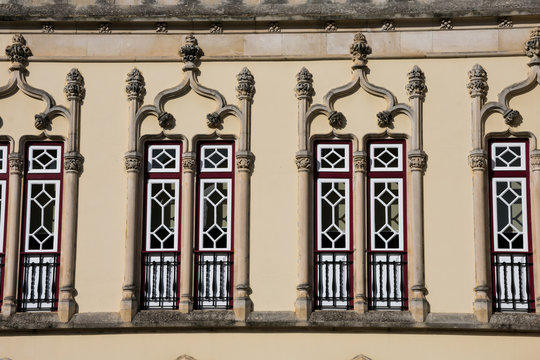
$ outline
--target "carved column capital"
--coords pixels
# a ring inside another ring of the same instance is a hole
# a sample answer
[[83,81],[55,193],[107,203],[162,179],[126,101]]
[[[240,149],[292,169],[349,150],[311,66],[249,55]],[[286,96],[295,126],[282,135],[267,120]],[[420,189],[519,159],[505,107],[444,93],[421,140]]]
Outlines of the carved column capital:
[[353,68],[359,68],[365,66],[367,63],[367,56],[372,53],[372,49],[368,44],[365,35],[359,32],[354,35],[353,42],[350,47],[350,52],[352,59],[354,63]]
[[184,71],[189,70],[193,70],[197,68],[197,64],[202,56],[204,56],[203,50],[199,47],[197,39],[192,35],[194,34],[190,34],[185,37],[184,44],[180,49],[180,54],[182,57],[182,59],[185,64],[183,68]]
[[23,156],[19,153],[12,153],[10,154],[9,155],[9,162],[10,172],[11,174],[15,174],[22,175],[24,171],[24,160]]
[[69,152],[64,155],[64,168],[66,172],[73,172],[79,174],[83,171],[83,169],[84,157],[80,154],[77,152]]
[[312,163],[311,154],[306,152],[300,152],[296,154],[295,162],[299,172],[311,172],[312,168]]
[[367,157],[366,153],[364,152],[358,152],[353,155],[353,159],[354,171],[357,172],[366,173],[368,168]]
[[196,156],[194,153],[184,153],[183,155],[182,166],[184,170],[184,172],[196,172],[197,167]]
[[479,97],[485,99],[488,93],[487,74],[483,67],[479,64],[475,64],[472,69],[468,72],[469,80],[467,87],[472,98]]
[[129,172],[135,172],[139,173],[142,169],[142,157],[140,153],[136,152],[127,152],[124,157],[125,161],[125,167],[128,173]]
[[252,172],[254,165],[254,155],[250,152],[238,152],[236,155],[236,164],[238,171],[242,172],[243,171]]
[[477,149],[470,152],[470,154],[468,158],[469,160],[469,164],[473,171],[486,171],[488,162],[487,159],[487,155],[485,151],[481,149]]
[[297,82],[295,89],[297,99],[306,99],[311,100],[313,93],[313,76],[304,66],[296,76]]
[[80,101],[84,99],[85,93],[84,80],[78,69],[72,68],[67,75],[66,80],[66,85],[64,91],[68,100],[76,100]]
[[540,171],[540,150],[533,150],[530,155],[530,166],[532,171]]
[[237,76],[238,86],[236,87],[237,95],[238,99],[243,100],[252,100],[255,93],[255,85],[254,87],[255,82],[253,76],[247,67],[244,67]]
[[22,34],[15,34],[12,39],[12,44],[7,46],[5,50],[6,55],[12,63],[10,70],[20,70],[25,69],[28,63],[28,58],[33,55],[29,47],[26,46],[26,41]]
[[413,151],[409,152],[408,156],[409,164],[409,168],[413,171],[425,171],[427,164],[427,156],[424,152],[420,150],[421,151]]
[[145,84],[144,78],[142,74],[137,68],[134,68],[127,74],[126,85],[125,89],[129,100],[138,100],[142,101],[146,93]]
[[408,74],[408,78],[409,82],[406,86],[406,90],[408,94],[409,99],[418,98],[422,100],[425,98],[425,94],[427,90],[425,83],[425,76],[423,72],[419,67],[415,65],[412,70]]

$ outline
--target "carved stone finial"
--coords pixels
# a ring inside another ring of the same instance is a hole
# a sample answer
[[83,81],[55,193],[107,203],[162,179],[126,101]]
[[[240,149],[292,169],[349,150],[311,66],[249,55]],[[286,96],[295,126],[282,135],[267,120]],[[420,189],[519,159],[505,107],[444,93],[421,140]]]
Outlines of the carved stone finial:
[[156,33],[167,33],[168,31],[168,24],[165,22],[159,22],[157,23],[156,24]]
[[507,16],[506,17],[502,17],[498,18],[498,27],[501,28],[509,28],[513,27],[513,22],[511,17]]
[[337,31],[337,27],[334,21],[329,21],[325,23],[325,29],[323,29],[327,32],[333,32]]
[[346,121],[345,116],[340,112],[334,110],[333,112],[332,110],[328,116],[329,123],[333,128],[337,129],[341,129],[345,127]]
[[145,84],[144,78],[142,74],[137,68],[133,68],[127,75],[126,84],[127,82],[125,89],[129,100],[143,100],[146,93]]
[[448,18],[442,18],[440,21],[440,29],[443,30],[449,30],[453,29],[452,19]]
[[272,33],[276,33],[281,32],[281,28],[278,22],[273,22],[269,24],[268,32]]
[[480,97],[484,99],[486,98],[489,88],[487,82],[487,74],[483,67],[479,64],[475,64],[472,69],[468,73],[470,82],[467,85],[471,97]]
[[158,121],[160,126],[165,129],[169,129],[173,127],[175,119],[174,119],[173,115],[167,112],[164,112],[158,115]]
[[471,151],[469,156],[468,158],[470,167],[471,167],[473,171],[478,171],[476,170],[485,171],[487,168],[487,158],[486,154],[483,150],[479,149],[480,150],[475,150]]
[[540,64],[540,28],[537,27],[531,31],[529,39],[525,44],[525,50],[528,57],[531,57],[531,61],[530,64]]
[[222,34],[223,32],[223,27],[222,23],[214,23],[211,25],[210,32],[210,33],[215,34]]
[[43,130],[47,128],[51,123],[51,121],[44,113],[40,113],[35,115],[35,124],[34,122],[35,127],[39,130]]
[[295,89],[297,99],[311,99],[313,92],[313,76],[304,66],[296,76],[297,82]]
[[33,56],[33,55],[29,47],[26,46],[26,41],[22,34],[15,34],[12,39],[12,44],[7,46],[5,50],[6,55],[12,63],[10,70],[18,70],[23,69],[27,66],[29,57]]
[[408,78],[409,82],[406,86],[406,90],[409,96],[409,99],[416,98],[424,99],[427,88],[425,84],[425,76],[423,72],[419,67],[415,65],[412,70],[408,74]]
[[388,20],[384,20],[381,29],[383,31],[394,31],[395,29],[395,25],[393,20],[386,19]]
[[251,100],[255,93],[255,85],[254,87],[255,82],[253,76],[247,67],[244,67],[237,76],[238,86],[236,87],[237,95],[238,99],[242,100],[245,99]]
[[222,120],[220,116],[217,112],[213,112],[206,115],[207,121],[207,126],[210,128],[219,128],[222,123]]
[[510,126],[514,125],[518,122],[521,117],[519,111],[511,109],[508,109],[508,110],[504,112],[503,116],[505,120],[505,123]]
[[68,100],[83,100],[85,96],[84,80],[81,74],[77,68],[72,68],[67,75],[66,80],[66,85],[64,91]]
[[377,112],[377,116],[378,126],[382,128],[389,127],[392,125],[393,121],[393,115],[388,111],[382,111],[378,113]]
[[198,45],[198,41],[193,34],[186,35],[186,37],[183,45],[180,50],[180,54],[183,59],[183,61],[188,67],[184,68],[189,69],[196,68],[196,64],[204,54],[202,50]]
[[365,35],[361,33],[355,33],[353,42],[350,47],[350,54],[352,55],[352,59],[354,63],[353,68],[362,67],[367,64],[367,56],[372,53],[372,49],[368,44]]

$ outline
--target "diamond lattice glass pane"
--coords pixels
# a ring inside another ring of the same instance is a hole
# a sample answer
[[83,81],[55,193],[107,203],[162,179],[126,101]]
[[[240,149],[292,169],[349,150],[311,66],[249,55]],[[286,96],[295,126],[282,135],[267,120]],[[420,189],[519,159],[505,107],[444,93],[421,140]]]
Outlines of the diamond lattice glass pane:
[[152,172],[159,172],[157,171],[172,172],[177,171],[179,167],[179,159],[180,145],[153,145],[149,147],[150,160],[149,158],[150,169],[148,169]]
[[151,194],[150,201],[150,230],[150,249],[154,250],[165,249],[174,249],[176,244],[174,238],[176,223],[176,188],[176,183],[172,182],[162,183],[150,183],[150,190]]
[[400,166],[399,160],[400,158],[400,150],[399,146],[393,145],[388,145],[384,146],[372,146],[372,168],[376,170],[399,170]]
[[494,227],[497,233],[495,236],[497,248],[502,249],[524,250],[526,248],[525,239],[524,219],[523,194],[523,181],[499,180],[495,181],[495,189],[497,192],[495,195],[495,207],[496,213],[494,219],[496,223]]
[[372,230],[374,234],[373,238],[375,242],[373,245],[375,249],[396,249],[400,247],[400,239],[399,235],[400,231],[399,184],[396,182],[382,182],[380,183],[375,183],[374,190],[374,204],[372,217],[374,228]]
[[332,182],[324,182],[320,183],[321,195],[319,214],[319,227],[321,243],[319,246],[323,249],[342,249],[347,248],[346,238],[347,226],[347,183],[340,181],[334,181]]
[[36,251],[43,250],[53,250],[55,246],[55,238],[54,234],[56,230],[55,226],[56,206],[56,184],[51,183],[43,184],[29,184],[30,188],[30,197],[28,217],[27,249]]
[[224,182],[218,182],[214,183],[203,183],[203,219],[201,219],[203,226],[202,231],[203,247],[206,249],[226,249],[228,246],[227,230],[228,226],[228,183]]

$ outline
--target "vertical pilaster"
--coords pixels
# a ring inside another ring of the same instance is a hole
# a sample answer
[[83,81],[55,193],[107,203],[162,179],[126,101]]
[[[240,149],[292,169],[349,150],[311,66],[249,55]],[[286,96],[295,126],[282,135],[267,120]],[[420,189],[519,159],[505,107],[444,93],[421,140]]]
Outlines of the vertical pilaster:
[[365,273],[366,265],[365,263],[366,259],[365,253],[366,241],[366,225],[365,221],[366,215],[366,187],[367,157],[364,152],[358,152],[353,155],[354,172],[353,179],[354,183],[353,190],[353,226],[354,228],[353,233],[354,251],[353,255],[354,273],[354,310],[359,313],[366,313],[368,306],[366,292],[366,277]]
[[6,316],[14,314],[17,308],[17,285],[18,271],[20,226],[21,202],[21,184],[24,167],[23,155],[18,153],[13,153],[9,155],[10,174],[9,185],[7,220],[6,249],[4,285],[4,295],[2,309],[2,314]]
[[533,261],[534,270],[534,279],[536,299],[536,312],[540,314],[540,150],[533,150],[530,155],[531,183],[531,195],[530,193],[532,216],[531,215],[532,223],[533,251],[534,258]]

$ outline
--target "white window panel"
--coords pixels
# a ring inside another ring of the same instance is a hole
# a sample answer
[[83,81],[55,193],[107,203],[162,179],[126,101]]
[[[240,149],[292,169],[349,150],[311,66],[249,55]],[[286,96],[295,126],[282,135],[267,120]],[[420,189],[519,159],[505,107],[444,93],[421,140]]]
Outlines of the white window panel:
[[370,144],[370,171],[375,172],[382,172],[403,171],[403,144]]
[[528,251],[527,191],[525,178],[494,178],[492,181],[492,197],[493,219],[494,251]]
[[317,147],[317,165],[318,171],[331,172],[349,172],[349,144],[318,144]]
[[58,231],[60,180],[29,180],[27,184],[26,224],[25,239],[25,251],[30,252],[56,252],[58,249]]
[[30,146],[29,151],[29,158],[28,160],[29,164],[28,173],[60,173],[62,164],[61,163],[61,153],[62,149],[61,146],[37,146]]
[[232,145],[203,145],[201,147],[200,172],[228,172],[232,171]]
[[0,253],[4,253],[4,249],[5,229],[5,222],[6,200],[6,187],[7,185],[5,180],[1,180],[3,181],[0,181]]
[[8,155],[8,147],[6,146],[0,146],[0,173],[5,173],[7,172],[8,164],[8,159],[7,161]]
[[170,173],[175,173],[179,172],[180,168],[180,145],[151,145],[148,149],[148,171],[152,173],[153,172]]
[[319,250],[349,250],[350,246],[349,235],[349,229],[350,225],[349,216],[349,179],[318,179],[317,184],[318,188],[317,211],[317,237]]
[[370,208],[371,250],[384,250],[399,251],[403,250],[403,183],[402,179],[384,179],[372,178],[370,181]]
[[179,218],[178,212],[179,186],[179,180],[163,180],[149,180],[147,187],[146,250],[178,250],[178,229],[177,222]]
[[491,158],[492,170],[499,171],[503,171],[526,170],[526,164],[525,153],[526,155],[525,143],[510,142],[508,143],[501,143],[497,142],[492,144],[491,153]]
[[230,225],[231,213],[231,203],[232,183],[231,179],[201,179],[200,183],[199,230],[199,250],[231,250],[231,229]]

